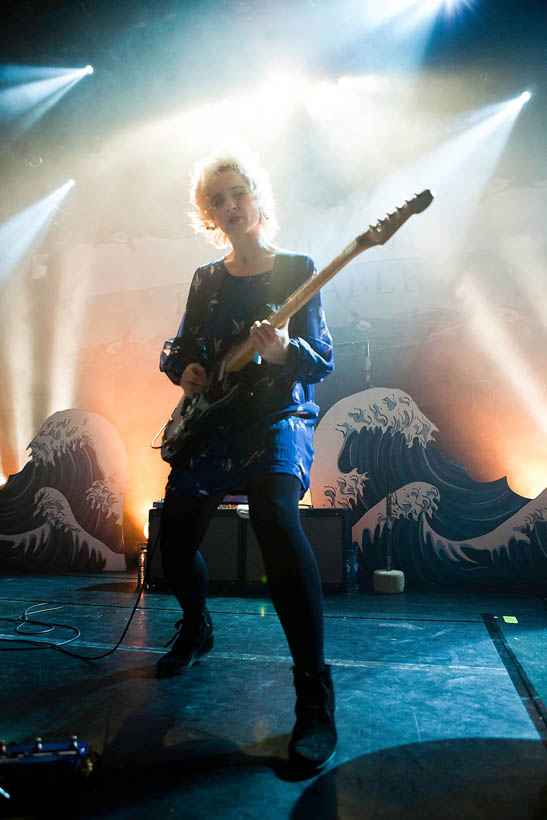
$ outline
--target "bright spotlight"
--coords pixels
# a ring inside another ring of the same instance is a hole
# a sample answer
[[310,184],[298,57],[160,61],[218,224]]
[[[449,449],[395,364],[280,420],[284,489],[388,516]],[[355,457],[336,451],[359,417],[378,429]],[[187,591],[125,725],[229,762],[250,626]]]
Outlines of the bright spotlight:
[[75,186],[75,180],[72,178],[71,178],[67,181],[66,185],[68,189],[69,189]]
[[457,14],[463,11],[464,8],[472,9],[475,0],[443,0],[442,5],[445,17],[452,18]]
[[83,73],[87,75],[92,75],[94,72],[93,66],[92,66],[88,64],[83,70]]
[[506,106],[506,111],[513,111],[518,114],[523,107],[532,97],[532,93],[528,90],[526,90],[518,96],[513,98],[512,100],[507,101]]

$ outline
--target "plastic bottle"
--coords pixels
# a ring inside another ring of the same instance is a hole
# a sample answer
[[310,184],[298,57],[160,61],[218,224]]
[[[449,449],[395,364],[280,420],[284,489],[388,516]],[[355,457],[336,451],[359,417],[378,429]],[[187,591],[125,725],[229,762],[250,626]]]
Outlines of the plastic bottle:
[[346,553],[346,593],[351,596],[358,594],[358,576],[357,544],[353,543],[352,548],[348,549]]
[[140,547],[138,555],[138,584],[139,590],[143,588],[145,578],[146,566],[147,547],[148,546],[144,545]]

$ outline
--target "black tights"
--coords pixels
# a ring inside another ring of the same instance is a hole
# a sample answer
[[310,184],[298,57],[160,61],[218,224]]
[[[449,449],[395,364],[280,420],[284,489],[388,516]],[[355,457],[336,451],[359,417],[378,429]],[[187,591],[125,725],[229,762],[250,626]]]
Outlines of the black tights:
[[[296,476],[280,473],[267,473],[251,479],[248,488],[250,518],[260,546],[272,599],[286,636],[295,666],[314,675],[324,668],[323,639],[323,602],[320,576],[315,558],[301,526],[298,505],[301,486]],[[207,568],[199,548],[212,516],[223,496],[210,496],[199,498],[167,494],[162,513],[160,546],[165,577],[188,619],[198,619],[206,604],[208,577]]]

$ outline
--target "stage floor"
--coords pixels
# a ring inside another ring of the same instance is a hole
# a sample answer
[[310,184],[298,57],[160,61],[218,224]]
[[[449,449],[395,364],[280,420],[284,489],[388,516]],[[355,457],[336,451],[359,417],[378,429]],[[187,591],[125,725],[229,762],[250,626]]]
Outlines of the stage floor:
[[[394,596],[331,596],[326,598],[326,648],[336,687],[339,746],[330,768],[313,779],[296,780],[287,765],[286,749],[294,719],[291,662],[279,622],[268,598],[214,597],[209,600],[215,627],[215,649],[183,677],[157,680],[154,667],[180,613],[169,594],[145,591],[122,647],[105,659],[86,662],[47,648],[16,650],[6,642],[13,639],[15,624],[0,620],[2,659],[0,678],[2,687],[0,737],[19,743],[40,735],[45,742],[65,740],[75,733],[99,755],[95,772],[88,782],[80,814],[70,807],[66,816],[118,820],[141,818],[303,819],[438,820],[545,820],[547,816],[547,729],[530,683],[535,665],[524,658],[529,677],[519,675],[517,634],[510,633],[511,652],[503,641],[506,623],[533,623],[536,654],[546,645],[547,608],[539,594],[425,589]],[[62,605],[34,618],[78,628],[82,635],[66,648],[92,657],[113,647],[122,632],[136,598],[134,573],[50,577],[22,576],[1,578],[0,615],[4,619],[16,618],[31,606],[36,610]],[[75,634],[65,627],[35,638],[60,643]],[[62,789],[54,791],[52,817],[59,817],[66,799]],[[7,799],[0,798],[1,817],[11,817]],[[39,816],[46,818],[44,793]]]

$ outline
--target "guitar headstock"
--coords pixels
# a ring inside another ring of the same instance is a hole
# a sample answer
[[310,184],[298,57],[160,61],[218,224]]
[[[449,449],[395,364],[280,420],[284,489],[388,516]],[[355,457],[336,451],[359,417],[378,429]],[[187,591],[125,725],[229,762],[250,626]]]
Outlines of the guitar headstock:
[[412,215],[421,213],[429,207],[434,197],[430,190],[426,189],[420,193],[415,195],[410,199],[405,201],[403,205],[399,207],[372,226],[364,233],[356,238],[356,242],[362,250],[375,245],[384,245],[404,223]]

